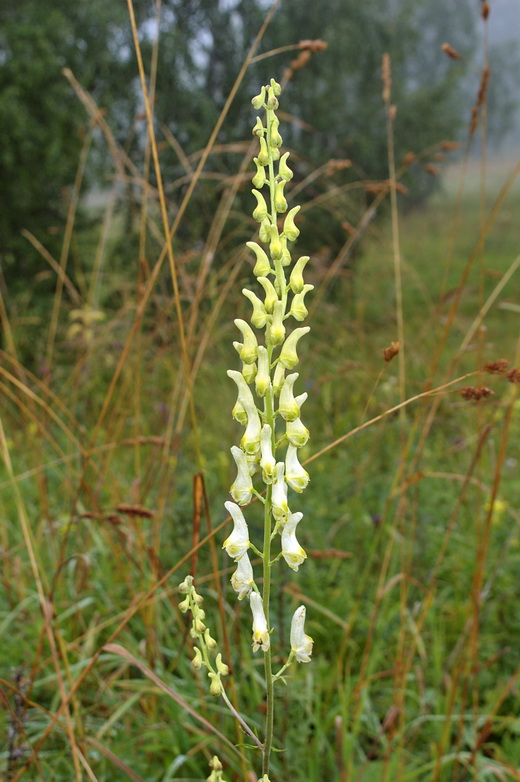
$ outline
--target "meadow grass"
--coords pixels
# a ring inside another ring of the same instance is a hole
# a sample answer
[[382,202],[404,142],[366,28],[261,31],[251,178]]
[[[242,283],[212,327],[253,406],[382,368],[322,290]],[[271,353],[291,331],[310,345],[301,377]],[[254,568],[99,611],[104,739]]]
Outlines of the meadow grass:
[[[98,229],[73,233],[51,309],[38,309],[38,278],[16,300],[4,302],[5,333],[1,371],[2,527],[0,767],[6,780],[203,780],[211,757],[218,753],[227,778],[249,780],[258,762],[244,735],[189,667],[189,628],[178,610],[177,584],[192,571],[232,673],[229,696],[255,730],[263,724],[263,662],[251,655],[249,609],[236,603],[229,587],[230,562],[220,549],[228,528],[222,509],[233,474],[228,448],[238,436],[230,414],[235,392],[225,373],[233,361],[233,318],[244,305],[239,293],[252,268],[242,243],[251,237],[252,221],[233,213],[234,199],[248,177],[249,145],[245,143],[203,246],[162,241],[169,225],[168,202],[145,186],[130,268],[107,250],[107,242],[121,241],[121,218],[109,203]],[[316,644],[312,663],[291,671],[289,688],[280,690],[272,779],[387,782],[520,779],[518,574],[520,570],[517,385],[482,371],[485,362],[503,358],[519,366],[517,275],[519,192],[501,193],[505,178],[483,199],[473,191],[459,196],[451,178],[426,208],[400,216],[400,263],[405,362],[383,360],[382,350],[396,340],[395,248],[389,219],[370,222],[361,250],[328,257],[327,248],[309,263],[309,279],[316,287],[304,357],[312,440],[303,450],[312,482],[301,503],[307,522],[300,536],[309,558],[294,582],[285,569],[275,576],[273,611],[284,635],[296,604],[308,605],[308,629]],[[365,201],[334,190],[330,211],[363,224]],[[341,180],[341,170],[330,180],[322,176],[323,195],[301,213],[308,222]],[[462,398],[458,388],[485,385],[495,393],[477,402]]]

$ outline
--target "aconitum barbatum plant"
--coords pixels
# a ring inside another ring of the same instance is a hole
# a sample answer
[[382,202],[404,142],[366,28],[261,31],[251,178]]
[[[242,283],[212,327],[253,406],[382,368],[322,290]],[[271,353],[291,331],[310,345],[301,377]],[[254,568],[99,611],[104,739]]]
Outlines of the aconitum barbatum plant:
[[[240,443],[230,448],[238,472],[230,490],[232,500],[224,504],[233,520],[233,530],[222,546],[237,566],[230,580],[239,600],[249,598],[252,614],[252,651],[264,653],[267,709],[264,741],[257,743],[262,752],[262,782],[268,782],[274,723],[274,684],[293,662],[310,663],[313,641],[304,631],[305,606],[298,607],[293,616],[290,633],[290,650],[285,663],[276,674],[272,670],[270,602],[271,568],[281,559],[295,572],[305,562],[306,554],[296,538],[296,529],[304,515],[293,507],[292,491],[299,495],[307,486],[310,477],[299,461],[298,452],[309,440],[309,432],[301,418],[301,410],[308,393],[294,394],[299,374],[293,371],[300,361],[297,351],[299,340],[309,332],[309,326],[294,326],[306,319],[305,295],[314,287],[304,282],[303,272],[309,259],[306,255],[293,262],[291,246],[300,234],[294,219],[301,207],[288,208],[284,189],[294,175],[288,164],[289,152],[281,153],[282,140],[277,113],[281,86],[272,79],[252,101],[253,107],[266,113],[257,119],[252,132],[258,139],[259,149],[254,160],[256,171],[252,180],[256,202],[252,217],[259,223],[258,241],[246,242],[255,257],[254,274],[256,281],[253,291],[245,287],[242,292],[253,306],[248,319],[234,320],[242,339],[233,343],[241,361],[241,370],[230,369],[227,374],[236,384],[238,395],[231,414],[244,428]],[[264,542],[251,541],[243,509],[254,497],[264,505]],[[195,632],[201,646],[193,662],[196,667],[207,664],[214,694],[225,694],[217,668],[210,663],[204,647],[204,633]],[[259,589],[249,555],[250,551],[263,560]],[[199,609],[192,599],[196,614]]]

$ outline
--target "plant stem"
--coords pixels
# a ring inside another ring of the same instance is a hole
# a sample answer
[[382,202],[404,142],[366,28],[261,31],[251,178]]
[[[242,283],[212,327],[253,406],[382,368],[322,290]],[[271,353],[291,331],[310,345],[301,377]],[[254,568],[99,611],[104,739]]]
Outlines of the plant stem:
[[[271,555],[272,499],[272,485],[267,485],[266,500],[264,507],[264,533],[263,556],[263,605],[268,628],[270,628],[270,605]],[[274,718],[274,684],[273,680],[271,648],[269,647],[264,657],[266,688],[266,702],[267,706],[262,768],[262,774],[269,775],[270,756],[273,736]],[[265,408],[266,422],[270,425],[274,441],[274,413],[273,392],[271,387],[266,393],[265,402]],[[268,344],[269,364],[271,360],[272,346]]]

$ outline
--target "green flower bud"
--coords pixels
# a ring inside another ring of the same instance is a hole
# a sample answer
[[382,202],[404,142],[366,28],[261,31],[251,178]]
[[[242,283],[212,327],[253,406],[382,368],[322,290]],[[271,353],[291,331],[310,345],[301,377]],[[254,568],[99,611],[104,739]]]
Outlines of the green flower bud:
[[256,221],[261,223],[268,215],[267,205],[263,196],[258,190],[254,189],[251,191],[257,200],[257,205],[254,210],[252,214],[253,217]]
[[299,373],[294,373],[287,376],[281,390],[278,411],[286,421],[293,421],[300,416],[300,412],[299,408],[296,403],[293,392],[293,388],[295,381],[299,378]]
[[254,108],[257,110],[261,109],[263,107],[265,100],[266,87],[262,86],[260,93],[252,98],[251,102]]
[[277,147],[272,146],[271,149],[271,159],[275,162],[279,160],[280,156],[280,149]]
[[284,195],[285,179],[276,184],[275,195],[274,201],[277,212],[282,213],[286,212],[288,207],[287,202]]
[[267,95],[266,108],[275,111],[279,108],[279,102],[276,97],[275,92],[271,85],[267,90]]
[[279,396],[282,388],[285,381],[285,368],[282,364],[278,362],[276,366],[273,378],[273,391],[275,396]]
[[294,218],[300,209],[300,205],[297,205],[290,210],[287,215],[284,221],[283,233],[290,242],[296,240],[300,233],[294,222]]
[[258,281],[262,286],[265,292],[265,299],[264,304],[265,308],[268,313],[272,313],[275,304],[278,300],[278,297],[275,288],[271,282],[268,278],[263,276],[259,276]]
[[302,321],[308,316],[308,311],[305,305],[304,300],[306,293],[314,289],[314,286],[310,284],[306,284],[301,292],[296,294],[293,299],[291,306],[290,313],[297,321]]
[[272,432],[270,424],[264,424],[261,433],[261,456],[260,465],[262,469],[262,477],[265,484],[271,484],[273,481],[276,465],[276,461],[273,455],[272,446]]
[[263,125],[261,120],[259,116],[256,119],[256,123],[252,130],[252,134],[260,138],[263,137],[266,130]]
[[291,255],[289,250],[287,246],[287,238],[282,235],[280,240],[282,244],[282,251],[281,262],[283,266],[287,266],[291,264]]
[[190,605],[190,602],[189,597],[185,597],[187,598],[179,603],[179,608],[182,613],[186,613],[189,609]]
[[269,164],[269,155],[266,142],[263,136],[259,140],[260,146],[260,150],[258,154],[258,161],[260,165],[265,166]]
[[197,618],[193,620],[192,627],[193,631],[197,634],[201,634],[205,632],[206,630],[207,629],[202,620]]
[[255,379],[255,386],[258,396],[264,397],[270,386],[271,382],[269,370],[268,350],[263,346],[258,346],[258,372]]
[[270,86],[275,96],[280,96],[281,92],[281,85],[273,78],[271,78],[270,82]]
[[255,242],[247,242],[246,246],[254,252],[256,257],[256,262],[253,271],[254,275],[257,277],[263,276],[264,277],[272,271],[270,265],[268,257],[264,250]]
[[235,319],[234,322],[238,329],[241,331],[244,341],[240,354],[241,359],[246,364],[251,364],[255,362],[258,354],[257,351],[258,346],[256,337],[253,331],[247,322],[241,319]]
[[288,421],[286,425],[286,436],[289,443],[297,448],[300,448],[306,445],[310,435],[309,430],[305,427],[300,418],[298,418],[293,421]]
[[298,259],[292,271],[290,277],[289,284],[293,293],[298,293],[302,291],[304,286],[303,271],[306,265],[309,260],[309,256],[303,256]]
[[210,689],[210,693],[215,696],[221,695],[223,689],[221,684],[219,674],[209,671],[207,676],[211,679]]
[[279,235],[278,230],[276,225],[271,225],[270,234],[270,253],[273,260],[277,260],[281,259],[283,251],[283,247]]
[[262,221],[260,225],[259,232],[259,237],[262,242],[267,243],[269,242],[270,238],[271,221],[270,221],[269,217],[265,217]]
[[198,647],[194,647],[194,653],[195,655],[191,662],[192,667],[196,670],[200,670],[204,664],[202,656],[201,651]]
[[249,299],[253,306],[253,312],[251,318],[251,323],[257,328],[262,328],[265,326],[267,319],[267,313],[264,305],[260,299],[251,291],[245,288],[241,291],[245,297]]
[[282,146],[283,142],[282,136],[280,134],[278,129],[279,127],[279,119],[275,115],[272,120],[270,128],[269,142],[271,147],[278,148]]
[[218,653],[215,661],[217,669],[218,675],[225,676],[229,674],[229,668],[226,664],[222,662],[222,657],[221,653]]
[[264,167],[260,165],[257,158],[253,158],[257,168],[256,174],[252,177],[252,182],[255,188],[260,188],[264,186],[268,181],[266,176]]
[[286,181],[290,181],[293,177],[293,171],[289,167],[287,163],[288,158],[290,153],[286,151],[281,157],[279,165],[278,174],[282,179]]
[[192,575],[188,575],[184,580],[178,587],[180,594],[187,594],[190,592],[194,591],[193,584],[194,579]]
[[278,345],[284,341],[285,335],[285,327],[283,323],[283,303],[278,300],[275,304],[273,310],[273,319],[269,329],[269,338],[273,345]]
[[310,327],[306,326],[307,327],[300,327],[294,330],[289,336],[283,345],[279,358],[280,363],[290,370],[294,368],[298,363],[299,359],[296,351],[298,340],[310,331]]
[[254,381],[256,377],[257,373],[257,366],[256,362],[251,364],[243,364],[242,369],[242,374],[248,385],[251,385]]
[[216,648],[217,647],[217,643],[215,639],[210,635],[210,631],[206,628],[204,632],[204,640],[206,645],[208,649],[212,650]]

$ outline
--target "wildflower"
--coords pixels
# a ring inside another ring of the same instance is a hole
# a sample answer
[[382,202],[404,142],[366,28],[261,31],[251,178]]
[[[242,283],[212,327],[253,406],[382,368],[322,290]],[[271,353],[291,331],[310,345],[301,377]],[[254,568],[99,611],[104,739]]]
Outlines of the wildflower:
[[262,476],[264,481],[267,485],[272,483],[276,465],[272,450],[272,430],[270,424],[263,424],[261,435],[261,455],[260,464],[262,471]]
[[306,610],[304,606],[300,606],[294,613],[291,624],[290,636],[291,650],[298,662],[308,663],[312,654],[313,644],[313,639],[309,636],[305,634],[304,629]]
[[258,345],[256,337],[253,331],[247,322],[241,319],[235,319],[234,323],[241,332],[243,336],[244,342],[240,351],[240,357],[245,364],[251,364],[255,362],[257,358],[257,351]]
[[301,292],[295,294],[291,306],[290,313],[297,321],[301,322],[307,317],[308,313],[304,299],[306,294],[314,289],[314,285],[305,284]]
[[203,661],[201,651],[198,647],[194,646],[194,653],[195,655],[191,662],[192,667],[197,670],[200,670],[203,664]]
[[302,256],[297,261],[292,270],[289,281],[290,288],[294,294],[298,293],[302,291],[304,287],[303,271],[306,265],[309,260],[309,256]]
[[260,596],[257,592],[251,592],[250,597],[250,603],[253,616],[252,648],[255,653],[260,647],[264,652],[268,650],[270,645],[270,638],[263,606],[262,600]]
[[306,553],[297,541],[295,532],[297,524],[299,523],[303,516],[302,512],[298,512],[290,515],[288,520],[282,529],[281,539],[282,551],[283,557],[291,569],[297,571],[299,567],[307,557]]
[[228,501],[224,503],[225,507],[233,518],[234,526],[233,530],[222,546],[231,558],[238,560],[246,553],[249,546],[249,534],[247,524],[240,508],[234,503]]
[[293,388],[295,381],[299,378],[299,373],[292,373],[286,377],[280,393],[280,397],[278,411],[286,421],[294,421],[299,417],[300,411],[293,394]]
[[251,318],[251,323],[257,328],[261,328],[265,326],[267,319],[267,313],[263,302],[253,292],[246,288],[242,290],[244,296],[249,299],[253,307],[253,312]]
[[292,370],[298,363],[299,359],[296,350],[298,340],[310,331],[310,326],[296,328],[286,340],[282,347],[279,358],[280,361],[286,369]]
[[281,522],[286,522],[289,516],[290,512],[287,501],[287,484],[284,478],[284,462],[277,462],[275,470],[275,478],[273,483],[272,498],[272,510],[275,520]]
[[219,696],[222,692],[223,689],[219,674],[216,673],[209,670],[208,675],[211,681],[210,688],[210,693],[215,696]]
[[310,435],[309,430],[305,427],[300,418],[298,418],[293,421],[288,421],[286,425],[286,435],[290,444],[298,448],[303,447],[307,442]]
[[253,571],[249,557],[247,553],[244,553],[238,561],[237,569],[233,574],[231,578],[231,582],[233,589],[237,592],[239,601],[250,594],[254,583]]
[[257,277],[265,276],[271,272],[270,262],[266,253],[256,242],[246,242],[246,246],[254,252],[256,258],[256,262],[252,273]]
[[265,308],[268,313],[272,313],[275,305],[278,300],[278,296],[274,287],[270,280],[264,276],[259,276],[258,281],[264,289],[265,293],[265,297],[264,304]]
[[268,352],[265,347],[260,345],[258,348],[258,371],[255,380],[255,386],[258,396],[264,397],[270,387],[271,383],[269,368],[269,363]]
[[[299,205],[292,208],[288,213],[284,221],[283,233],[290,241],[294,241],[300,233],[294,222],[294,218],[300,209],[300,205]],[[280,169],[281,167],[282,161],[280,161]],[[291,176],[292,178],[292,171]]]
[[253,486],[250,474],[246,455],[244,451],[236,446],[231,446],[231,452],[237,467],[237,477],[231,487],[230,492],[233,498],[238,505],[247,505],[252,499]]
[[299,462],[297,452],[297,448],[290,444],[287,449],[285,463],[285,479],[290,488],[297,492],[302,492],[306,487],[310,479],[308,474]]

